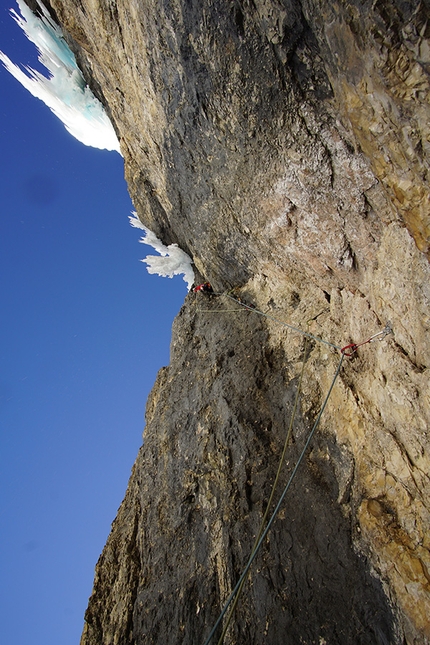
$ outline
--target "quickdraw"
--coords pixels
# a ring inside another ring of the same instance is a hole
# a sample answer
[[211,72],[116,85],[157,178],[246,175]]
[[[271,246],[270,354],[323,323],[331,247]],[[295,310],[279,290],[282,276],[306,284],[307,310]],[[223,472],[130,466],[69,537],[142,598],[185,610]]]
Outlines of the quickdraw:
[[[387,322],[386,327],[382,331],[375,334],[366,340],[362,342],[357,344],[353,343],[347,345],[343,347],[340,351],[344,356],[351,357],[353,356],[358,348],[368,343],[373,342],[377,340],[382,340],[389,334],[393,333],[392,327],[390,322]],[[349,352],[345,350],[350,350]]]

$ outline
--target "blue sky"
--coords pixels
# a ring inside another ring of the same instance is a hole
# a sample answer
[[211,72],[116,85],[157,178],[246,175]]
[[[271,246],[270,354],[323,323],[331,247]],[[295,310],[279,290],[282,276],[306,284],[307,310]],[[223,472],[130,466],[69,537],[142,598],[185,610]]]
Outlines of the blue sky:
[[[1,157],[0,188],[0,505],[0,642],[5,645],[76,645],[79,641],[87,599],[91,592],[94,568],[127,485],[130,470],[141,442],[146,398],[160,366],[168,364],[171,325],[188,289],[180,276],[171,280],[149,275],[139,259],[154,251],[137,243],[141,233],[127,222],[132,207],[123,177],[123,160],[117,153],[91,149],[77,142],[42,103],[33,97],[5,70],[0,68],[0,135]],[[15,62],[35,64],[35,52],[7,11],[15,2],[0,0],[0,48]]]

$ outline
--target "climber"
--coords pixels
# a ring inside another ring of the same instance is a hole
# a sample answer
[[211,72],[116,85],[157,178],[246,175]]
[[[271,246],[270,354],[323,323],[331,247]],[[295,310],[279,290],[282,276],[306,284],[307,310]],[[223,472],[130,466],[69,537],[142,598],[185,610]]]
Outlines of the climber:
[[214,293],[212,287],[209,282],[205,282],[193,288],[193,292],[201,292],[209,294],[213,294]]

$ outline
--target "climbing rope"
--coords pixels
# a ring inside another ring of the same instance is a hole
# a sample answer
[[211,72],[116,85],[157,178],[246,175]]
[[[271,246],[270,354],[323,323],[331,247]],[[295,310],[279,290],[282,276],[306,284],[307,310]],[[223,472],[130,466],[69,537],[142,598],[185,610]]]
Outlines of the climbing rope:
[[[234,599],[247,575],[250,568],[277,515],[284,499],[293,481],[319,423],[332,391],[340,371],[345,355],[343,351],[328,391],[319,413],[309,434],[305,444],[293,470],[276,506],[266,526],[249,558],[247,563],[236,585],[225,604],[204,645],[209,645],[217,629],[224,617],[230,605]],[[218,645],[223,642],[220,638]],[[224,631],[221,637],[224,638]]]
[[[318,426],[342,366],[345,356],[352,357],[359,347],[377,340],[381,340],[393,331],[389,322],[384,329],[359,343],[351,343],[343,347],[339,346],[292,325],[243,302],[229,293],[213,293],[218,296],[225,296],[245,309],[267,318],[302,335],[306,338],[304,358],[291,418],[278,468],[266,508],[261,524],[248,561],[235,587],[226,602],[204,645],[209,645],[215,633],[228,610],[231,605],[225,624],[217,645],[222,645],[225,636],[230,624],[251,566],[278,513],[282,503],[291,485]],[[309,338],[340,351],[341,356],[327,394],[297,462],[272,514],[265,528],[264,527],[275,492],[284,462],[286,452],[290,438],[298,404],[306,358],[307,344]],[[225,311],[232,312],[242,311],[240,309],[228,310],[208,310],[203,311],[214,313]]]
[[303,330],[296,327],[271,315],[251,306],[234,297],[228,293],[217,293],[213,295],[224,296],[230,299],[240,305],[246,309],[273,321],[298,333],[306,337],[329,346],[341,352],[341,347]]
[[[273,499],[285,459],[287,448],[292,434],[292,430],[295,418],[299,400],[306,361],[308,338],[305,339],[304,356],[294,403],[286,436],[276,475],[274,480],[269,498],[267,503],[265,512],[261,521],[259,529],[251,552],[251,556],[257,548],[259,541],[264,530],[264,528]],[[217,645],[222,645],[225,636],[233,616],[247,578],[248,570],[239,586],[221,635]]]
[[[212,292],[215,296],[225,296],[238,304],[244,309],[267,318],[304,336],[331,347],[339,351],[344,355],[348,357],[352,357],[358,348],[366,344],[371,343],[377,340],[383,340],[389,334],[393,333],[390,321],[388,322],[383,330],[373,335],[364,341],[357,343],[351,343],[343,347],[330,342],[292,325],[254,307],[247,304],[236,298],[227,292],[221,293]],[[241,310],[239,309],[229,310],[211,309],[203,309],[199,311],[214,313],[229,312],[236,312]],[[319,316],[315,316],[312,320],[316,319]]]

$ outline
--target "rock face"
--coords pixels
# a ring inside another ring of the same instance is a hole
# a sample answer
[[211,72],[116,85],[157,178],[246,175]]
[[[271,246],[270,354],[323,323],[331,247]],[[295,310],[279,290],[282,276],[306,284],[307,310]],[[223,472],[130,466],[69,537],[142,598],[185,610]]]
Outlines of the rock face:
[[[252,548],[279,459],[298,381],[291,374],[294,367],[281,349],[271,349],[268,330],[263,321],[246,310],[232,313],[221,310],[218,297],[202,304],[201,299],[190,295],[173,328],[171,365],[161,371],[147,406],[145,441],[135,465],[129,489],[98,567],[94,592],[87,615],[83,643],[203,643]],[[351,479],[352,459],[327,434],[314,442],[309,467],[303,467],[299,482],[292,488],[267,546],[257,560],[232,631],[232,642],[251,643],[396,643],[392,612],[379,582],[370,574],[367,562],[352,550],[350,528],[337,502],[340,491],[331,462],[334,458]],[[289,466],[296,459],[308,429],[310,413],[301,409],[294,427],[294,443],[288,454]],[[284,469],[279,486],[284,488],[291,466]],[[350,484],[344,481],[341,495],[347,499]]]
[[[161,371],[148,404],[144,439],[125,498],[97,568],[81,645],[203,643],[249,556],[276,471],[303,362],[305,366],[299,410],[281,479],[284,485],[332,381],[340,354],[337,348],[365,340],[391,322],[393,334],[363,347],[345,360],[310,449],[251,573],[226,642],[249,644],[430,643],[429,420],[430,414],[429,343],[429,195],[430,51],[428,2],[295,0],[79,0],[52,0],[51,4],[79,56],[89,81],[109,110],[120,140],[130,192],[140,219],[166,243],[178,242],[193,258],[197,270],[220,293],[237,286],[241,297],[271,317],[263,317],[222,296],[189,295],[174,325],[170,366]],[[323,338],[332,345],[309,341],[279,320]]]

